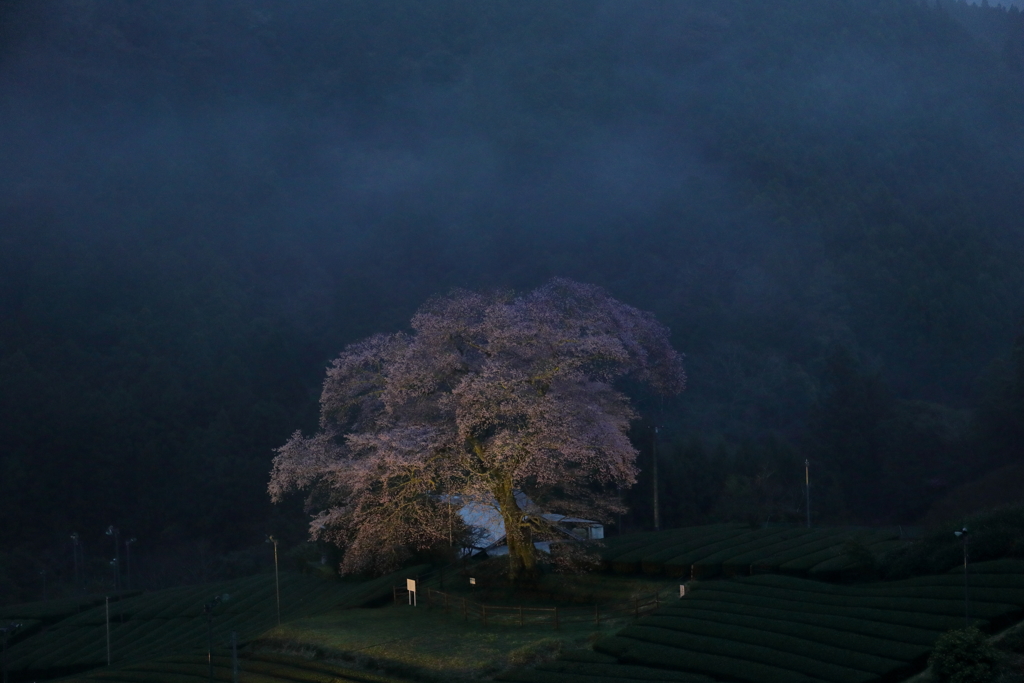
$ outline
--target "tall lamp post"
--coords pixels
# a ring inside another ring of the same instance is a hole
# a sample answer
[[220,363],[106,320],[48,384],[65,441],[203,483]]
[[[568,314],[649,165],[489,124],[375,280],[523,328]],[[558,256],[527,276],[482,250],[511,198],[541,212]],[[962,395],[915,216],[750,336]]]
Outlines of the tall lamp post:
[[114,542],[115,556],[114,561],[112,564],[115,569],[115,590],[120,590],[119,571],[119,563],[120,531],[112,525],[109,525],[105,535],[111,536]]
[[964,574],[964,589],[965,611],[965,628],[970,626],[969,611],[969,598],[968,575],[968,566],[969,552],[968,547],[969,543],[968,536],[968,529],[965,525],[961,530],[954,532],[955,536],[961,539],[963,547],[963,552],[964,564],[963,568]]
[[274,545],[275,586],[277,609],[277,615],[278,627],[281,623],[280,594],[279,583],[278,554],[278,545],[279,541],[272,535],[268,535],[266,542]]
[[7,658],[6,654],[8,637],[12,633],[21,627],[23,624],[11,622],[0,628],[0,634],[2,634],[2,683],[8,683],[7,668]]

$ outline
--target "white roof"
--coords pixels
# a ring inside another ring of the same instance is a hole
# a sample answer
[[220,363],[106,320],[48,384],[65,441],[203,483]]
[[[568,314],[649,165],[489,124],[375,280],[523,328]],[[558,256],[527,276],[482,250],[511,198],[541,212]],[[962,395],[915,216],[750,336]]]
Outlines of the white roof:
[[[467,525],[479,528],[484,532],[479,549],[489,548],[501,543],[505,537],[504,523],[500,513],[500,507],[495,498],[491,497],[485,501],[466,501],[459,510],[459,515]],[[549,513],[540,513],[543,518],[555,524],[569,523],[602,526],[598,521]],[[517,504],[526,511],[540,511],[534,502],[521,491],[517,491],[515,495]],[[460,498],[452,497],[456,503],[461,502]]]

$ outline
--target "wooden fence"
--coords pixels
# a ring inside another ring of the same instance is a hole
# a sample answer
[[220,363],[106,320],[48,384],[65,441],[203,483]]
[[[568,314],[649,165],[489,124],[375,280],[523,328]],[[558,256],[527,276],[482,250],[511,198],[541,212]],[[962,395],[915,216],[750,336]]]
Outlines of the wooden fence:
[[[417,601],[428,609],[436,608],[462,616],[464,620],[479,619],[483,625],[498,624],[523,626],[527,624],[551,623],[556,630],[564,623],[593,623],[599,625],[601,621],[617,617],[636,618],[660,608],[660,597],[657,593],[636,597],[629,600],[588,607],[539,607],[495,605],[487,605],[431,588],[424,587],[417,592]],[[403,586],[394,586],[393,597],[395,603],[409,601],[409,591]]]

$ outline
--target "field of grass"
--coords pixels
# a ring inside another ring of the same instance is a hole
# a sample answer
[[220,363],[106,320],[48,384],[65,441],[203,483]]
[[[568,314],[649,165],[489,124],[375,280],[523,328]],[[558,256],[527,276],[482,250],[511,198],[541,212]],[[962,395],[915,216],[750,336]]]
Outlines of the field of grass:
[[600,551],[605,568],[620,574],[644,573],[648,575],[700,579],[770,573],[785,574],[825,580],[837,580],[862,577],[879,557],[906,544],[898,529],[870,530],[845,528],[813,529],[794,527],[753,528],[740,524],[721,524],[629,535],[607,539]]
[[[148,659],[166,654],[206,650],[208,638],[204,605],[216,596],[229,596],[212,610],[212,642],[223,645],[234,631],[243,642],[258,636],[277,624],[274,576],[270,573],[233,581],[144,593],[110,602],[110,639],[112,662]],[[49,678],[106,665],[107,656],[106,607],[102,600],[14,643],[8,650],[8,670],[18,679]],[[339,582],[290,573],[281,573],[281,619],[286,621],[344,607],[357,606],[371,600],[389,596],[396,578],[391,576],[365,582]]]
[[[579,683],[634,678],[637,666],[648,676],[676,673],[751,683],[863,683],[899,680],[922,668],[936,639],[945,631],[965,626],[963,574],[950,573],[890,582],[838,585],[779,575],[760,575],[735,579],[691,583],[687,596],[594,643],[594,651],[609,658],[580,668],[575,662],[556,662],[502,675],[501,680],[529,683]],[[970,566],[970,609],[972,621],[990,632],[1024,617],[1024,561],[1002,560]],[[640,677],[636,680],[677,680]]]

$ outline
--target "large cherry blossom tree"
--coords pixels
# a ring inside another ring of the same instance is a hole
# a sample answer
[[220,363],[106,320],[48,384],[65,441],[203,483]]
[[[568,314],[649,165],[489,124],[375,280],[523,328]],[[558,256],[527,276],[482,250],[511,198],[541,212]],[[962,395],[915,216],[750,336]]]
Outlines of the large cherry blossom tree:
[[528,294],[458,292],[428,301],[411,319],[412,332],[374,336],[347,347],[328,370],[322,393],[319,432],[309,437],[297,432],[277,451],[268,490],[276,503],[289,491],[308,490],[312,538],[336,542],[345,549],[342,571],[389,570],[411,553],[450,539],[460,505],[470,502],[494,505],[504,522],[513,581],[536,573],[535,541],[553,532],[545,518],[521,504],[524,494],[550,512],[604,520],[622,508],[614,489],[635,483],[637,453],[625,433],[636,414],[615,382],[629,376],[667,394],[682,391],[685,381],[680,355],[670,346],[668,330],[650,314],[619,302],[597,287],[559,278]]

